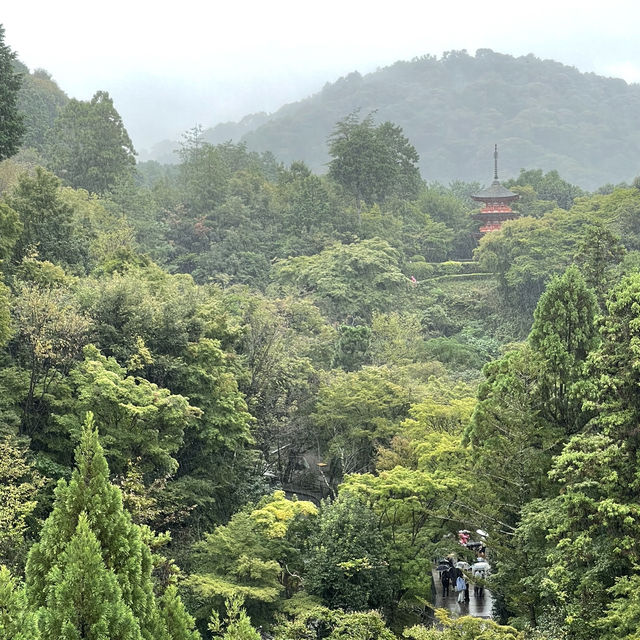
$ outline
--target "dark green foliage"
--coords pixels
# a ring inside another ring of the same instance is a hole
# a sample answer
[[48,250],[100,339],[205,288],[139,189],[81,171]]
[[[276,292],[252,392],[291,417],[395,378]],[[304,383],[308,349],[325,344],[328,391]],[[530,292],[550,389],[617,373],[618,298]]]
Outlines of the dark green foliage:
[[578,268],[572,265],[562,276],[557,276],[552,279],[538,302],[528,342],[541,361],[540,412],[550,421],[572,433],[586,422],[586,415],[580,415],[582,410],[581,401],[576,399],[572,386],[582,377],[582,366],[587,356],[597,343],[595,320],[597,302],[594,293],[587,286]]
[[13,250],[21,235],[23,230],[23,225],[17,212],[5,203],[1,201],[0,206],[0,259],[4,266],[10,261],[13,255]]
[[118,180],[130,174],[135,164],[135,150],[111,98],[107,92],[99,91],[93,97],[89,103],[72,99],[61,110],[49,135],[45,154],[50,168],[72,186],[97,193],[104,193],[116,184]]
[[407,416],[410,402],[408,390],[400,380],[395,379],[393,369],[386,367],[371,367],[348,373],[338,370],[319,387],[315,406],[311,418],[314,430],[313,435],[319,451],[328,465],[329,478],[337,484],[346,473],[362,473],[373,469],[376,451],[396,434],[399,422]]
[[363,365],[368,363],[368,353],[371,337],[371,329],[366,325],[341,325],[338,329],[338,339],[333,360],[333,366],[341,368],[347,371],[353,371],[358,369]]
[[22,143],[24,147],[31,147],[40,152],[44,151],[48,135],[59,113],[69,100],[67,96],[58,86],[49,73],[42,69],[37,69],[32,73],[25,73],[22,78],[22,82],[19,93],[18,108],[24,115],[25,133]]
[[309,593],[319,596],[328,607],[359,611],[391,606],[393,579],[389,570],[383,539],[378,529],[375,515],[358,497],[344,496],[331,503],[325,502],[320,510],[319,523],[310,541],[310,550],[305,587]]
[[597,293],[599,301],[603,301],[605,295],[612,283],[612,269],[621,262],[626,252],[620,238],[609,229],[602,224],[596,224],[587,228],[581,242],[577,248],[575,260],[580,267],[587,285]]
[[86,247],[81,247],[76,237],[77,229],[73,227],[73,209],[62,198],[59,190],[60,179],[38,166],[33,177],[23,174],[13,192],[9,195],[8,204],[18,215],[23,228],[14,251],[14,262],[19,263],[25,257],[34,252],[40,259],[67,266],[83,264],[86,254]]
[[4,42],[5,30],[0,24],[0,160],[10,157],[17,152],[19,146],[25,130],[23,114],[18,110],[18,97],[21,84],[21,76],[14,70],[14,63],[16,55]]
[[329,176],[342,186],[355,200],[356,207],[359,212],[361,200],[368,205],[381,202],[394,195],[406,199],[410,199],[416,196],[420,185],[420,177],[417,165],[419,158],[415,149],[404,136],[401,128],[387,121],[375,127],[372,113],[360,121],[357,113],[353,113],[337,123],[329,139],[329,153],[332,159],[329,165]]
[[392,307],[394,297],[398,297],[408,289],[408,280],[399,269],[399,253],[383,240],[376,238],[347,245],[337,244],[314,256],[302,256],[278,262],[274,269],[274,279],[286,290],[298,295],[310,295],[331,319],[342,320],[349,318],[369,319],[374,311],[383,311]]

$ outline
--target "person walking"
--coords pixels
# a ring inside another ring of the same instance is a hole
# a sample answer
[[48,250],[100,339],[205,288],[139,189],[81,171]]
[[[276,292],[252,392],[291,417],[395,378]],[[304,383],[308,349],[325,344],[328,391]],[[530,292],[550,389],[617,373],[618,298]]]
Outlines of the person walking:
[[461,573],[457,578],[456,585],[455,589],[458,594],[458,598],[457,600],[458,604],[463,604],[465,601],[465,581]]
[[[478,597],[482,597],[484,594],[484,582],[477,583],[477,581],[474,585],[474,596]],[[482,582],[485,578],[485,571],[482,569],[474,569],[473,573],[474,579],[478,579]]]
[[447,597],[449,594],[449,587],[450,579],[449,570],[446,570],[441,573],[441,580],[443,593],[443,597]]

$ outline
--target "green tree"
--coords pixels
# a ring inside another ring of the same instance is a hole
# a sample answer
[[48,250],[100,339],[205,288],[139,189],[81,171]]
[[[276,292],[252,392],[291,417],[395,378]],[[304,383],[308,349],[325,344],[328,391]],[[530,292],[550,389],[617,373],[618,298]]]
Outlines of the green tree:
[[[109,483],[109,470],[92,416],[88,414],[76,452],[76,466],[68,483],[62,478],[56,487],[53,509],[43,526],[40,539],[30,550],[26,572],[27,592],[30,606],[37,609],[49,607],[60,597],[60,578],[64,575],[66,558],[77,558],[82,549],[95,548],[94,539],[97,543],[107,575],[115,575],[125,604],[130,610],[145,640],[164,640],[167,633],[153,592],[151,552],[143,540],[143,534],[140,527],[132,523],[129,514],[123,510],[121,491]],[[81,562],[74,571],[81,577]],[[74,538],[76,551],[71,551],[70,546]],[[112,585],[106,589],[113,593]],[[72,580],[69,589],[74,589]]]
[[612,283],[612,269],[621,262],[626,252],[620,238],[603,224],[595,224],[589,226],[577,248],[575,260],[582,270],[586,283],[597,293],[599,302],[603,303],[605,295]]
[[578,187],[561,178],[558,171],[554,170],[544,173],[541,169],[529,170],[521,169],[520,174],[516,180],[507,181],[505,185],[508,189],[512,186],[531,186],[534,190],[538,199],[544,201],[551,201],[555,202],[557,206],[563,209],[569,210],[577,197],[584,195],[584,192]]
[[365,364],[369,364],[369,352],[371,337],[371,330],[369,326],[365,325],[351,325],[343,324],[338,327],[338,338],[332,364],[334,368],[339,367],[347,371],[354,371],[360,368]]
[[241,596],[235,595],[225,599],[226,618],[223,622],[216,611],[212,612],[211,618],[208,627],[214,637],[221,638],[221,640],[260,640],[261,634],[252,626],[251,621],[245,610],[242,606],[244,602]]
[[394,576],[390,573],[386,547],[377,525],[377,517],[358,496],[342,495],[334,502],[324,501],[321,507],[318,524],[309,541],[308,561],[304,588],[311,594],[319,596],[328,607],[358,611],[391,606]]
[[[394,580],[394,606],[416,607],[421,610],[424,602],[430,598],[432,578],[431,574],[432,558],[439,553],[433,540],[439,540],[444,532],[443,525],[450,515],[450,508],[454,499],[462,500],[464,495],[468,495],[469,483],[457,467],[464,457],[463,451],[448,451],[452,458],[444,459],[436,470],[413,470],[399,465],[378,474],[354,474],[347,476],[340,486],[340,498],[352,496],[365,502],[375,515],[378,529],[382,537],[390,573]],[[433,445],[435,439],[425,442],[426,446]],[[343,533],[348,536],[350,531],[345,528]]]
[[432,627],[415,626],[405,630],[402,635],[410,640],[524,640],[524,634],[513,627],[499,625],[495,621],[469,616],[464,616],[453,618],[443,609],[437,609],[435,613],[438,623]]
[[329,138],[329,154],[332,159],[329,164],[329,176],[341,185],[355,200],[356,207],[359,212],[363,200],[369,207],[376,202],[381,202],[394,195],[409,199],[417,195],[420,182],[420,177],[417,165],[419,157],[415,149],[403,134],[401,128],[388,121],[376,126],[372,113],[361,121],[356,111],[336,124],[334,130]]
[[[563,627],[570,638],[583,639],[598,637],[617,638],[616,630],[628,629],[628,615],[634,610],[633,595],[629,588],[637,579],[640,508],[637,497],[639,436],[636,428],[640,415],[640,405],[635,390],[640,379],[637,362],[640,297],[640,276],[635,274],[626,278],[610,292],[600,330],[601,343],[587,358],[587,377],[579,384],[584,410],[592,416],[584,431],[573,437],[555,459],[549,476],[555,490],[551,496],[526,505],[515,543],[537,559],[530,581],[520,580],[538,600],[538,624]],[[607,619],[613,625],[605,629]]]
[[62,199],[60,191],[60,179],[38,166],[35,171],[35,175],[31,176],[25,173],[20,178],[17,185],[7,199],[9,205],[19,216],[23,228],[14,252],[14,262],[18,263],[35,250],[40,259],[67,266],[76,265],[84,267],[86,248],[81,246],[76,237],[77,232],[73,225],[73,208]]
[[0,637],[4,640],[40,640],[36,615],[28,606],[23,588],[5,566],[0,565]]
[[385,624],[383,617],[378,611],[358,612],[346,612],[340,609],[330,609],[326,607],[316,605],[303,611],[290,619],[281,619],[275,629],[275,640],[321,640],[325,638],[332,640],[395,640],[396,636]]
[[0,563],[12,566],[19,564],[19,560],[23,559],[26,551],[25,537],[28,527],[28,519],[36,508],[38,492],[43,483],[43,479],[27,456],[26,447],[11,436],[0,437]]
[[200,214],[207,213],[223,202],[226,196],[231,172],[226,165],[219,149],[213,145],[202,141],[201,129],[196,127],[183,136],[183,140],[179,154],[181,159],[180,170],[180,181],[183,192],[184,201],[191,213]]
[[572,388],[582,375],[582,366],[588,354],[597,344],[595,320],[597,302],[593,291],[588,288],[578,268],[571,265],[563,275],[552,278],[540,299],[534,313],[534,320],[528,341],[541,360],[542,378],[539,401],[540,411],[559,427],[563,425],[567,433],[575,432],[581,426],[580,420],[584,421],[581,404],[572,394]]
[[126,472],[128,462],[138,459],[139,467],[148,479],[173,473],[178,465],[175,456],[183,442],[185,430],[202,412],[188,403],[187,399],[158,386],[141,377],[129,375],[126,369],[120,366],[115,359],[104,357],[94,345],[88,345],[84,350],[84,360],[69,373],[73,397],[59,403],[57,422],[67,435],[80,433],[83,417],[92,408],[100,425],[101,434],[112,470],[119,475]]
[[309,295],[331,319],[344,320],[350,317],[369,320],[374,310],[385,311],[390,309],[395,301],[407,288],[408,279],[401,273],[399,265],[400,254],[384,240],[374,238],[346,245],[336,244],[313,256],[301,256],[277,262],[273,270],[273,277],[283,288],[295,295]]
[[331,483],[337,483],[347,473],[361,472],[373,469],[377,450],[379,446],[388,444],[398,430],[400,421],[406,417],[409,407],[409,390],[394,378],[393,371],[385,367],[365,367],[355,372],[337,371],[320,386],[315,407],[311,418],[317,443],[329,466]]
[[3,265],[10,261],[13,255],[13,250],[21,235],[23,230],[23,225],[17,212],[5,203],[3,201],[0,205],[0,259]]
[[48,418],[55,388],[69,372],[87,341],[90,324],[89,319],[78,310],[76,301],[68,288],[60,286],[39,286],[31,284],[18,285],[12,308],[15,332],[9,348],[16,361],[29,376],[22,402],[21,432],[38,440],[49,424]]
[[45,606],[39,609],[39,621],[43,640],[127,640],[141,640],[140,628],[130,609],[125,603],[115,574],[105,567],[101,554],[100,544],[91,529],[85,512],[79,515],[77,528],[51,572],[49,578],[51,585],[48,592]]
[[277,491],[271,496],[264,497],[257,505],[250,505],[233,515],[228,524],[219,526],[194,546],[197,569],[189,578],[187,582],[200,597],[220,608],[224,599],[239,596],[246,602],[252,617],[264,620],[287,588],[300,558],[288,535],[290,529],[295,522],[316,514],[317,508],[310,502],[286,499],[283,491]]
[[24,73],[18,99],[18,107],[24,116],[25,133],[22,146],[33,148],[40,152],[44,150],[47,136],[52,127],[60,111],[69,100],[68,96],[61,90],[48,72],[43,69],[37,69],[30,73]]
[[14,62],[17,56],[4,42],[5,34],[4,27],[0,24],[0,160],[10,157],[17,152],[25,129],[22,115],[18,109],[18,97],[21,84],[21,76],[14,71]]
[[49,167],[73,187],[80,187],[96,193],[104,193],[116,184],[119,179],[130,175],[135,165],[135,150],[120,116],[114,106],[113,101],[107,92],[98,91],[89,102],[70,100],[60,112],[50,133],[46,151]]
[[200,416],[194,420],[186,421],[181,446],[175,455],[178,465],[176,476],[167,487],[173,499],[180,504],[188,504],[196,508],[190,518],[207,527],[228,518],[243,500],[243,491],[254,480],[255,442],[252,430],[254,420],[248,411],[246,400],[239,390],[235,367],[230,354],[222,350],[219,340],[205,338],[189,345],[184,356],[175,362],[169,382],[172,389],[189,398],[188,402]]
[[160,600],[161,612],[170,640],[200,640],[201,636],[195,629],[195,620],[186,609],[175,585],[169,585],[166,589]]

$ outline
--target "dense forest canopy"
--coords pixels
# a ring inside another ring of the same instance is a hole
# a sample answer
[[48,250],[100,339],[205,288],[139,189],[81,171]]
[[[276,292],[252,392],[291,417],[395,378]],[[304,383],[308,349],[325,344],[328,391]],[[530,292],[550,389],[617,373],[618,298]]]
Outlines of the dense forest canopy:
[[[480,238],[474,183],[457,180],[444,185],[421,173],[420,147],[401,122],[409,101],[388,115],[325,107],[322,118],[334,118],[323,137],[329,170],[321,176],[300,160],[283,165],[280,150],[256,152],[246,142],[213,144],[199,126],[184,134],[177,165],[135,162],[135,150],[109,93],[98,90],[90,101],[70,100],[43,69],[30,73],[5,45],[0,31],[0,85],[8,115],[0,125],[0,267],[0,638],[14,640],[373,639],[457,640],[633,640],[640,624],[640,505],[638,501],[638,362],[640,291],[640,179],[605,162],[597,175],[611,182],[590,193],[574,183],[561,162],[511,173],[504,184],[519,195],[514,219]],[[379,74],[406,73],[407,87],[416,68],[458,84],[460,110],[503,87],[497,67],[524,78],[516,68],[529,63],[530,79],[546,68],[553,82],[564,73],[567,109],[604,106],[591,87],[608,82],[550,63],[480,52],[399,64]],[[493,593],[493,621],[434,610],[434,560],[451,556],[473,563],[474,548],[460,544],[460,531],[482,536],[492,571],[475,582]],[[348,79],[322,94],[357,86],[376,87],[373,77]],[[503,139],[506,132],[487,122],[482,131]],[[580,168],[593,177],[590,156],[583,155]],[[484,68],[469,85],[469,64]],[[620,94],[631,100],[635,89],[620,85]],[[458,134],[441,132],[454,148]],[[511,154],[527,154],[511,139]]]

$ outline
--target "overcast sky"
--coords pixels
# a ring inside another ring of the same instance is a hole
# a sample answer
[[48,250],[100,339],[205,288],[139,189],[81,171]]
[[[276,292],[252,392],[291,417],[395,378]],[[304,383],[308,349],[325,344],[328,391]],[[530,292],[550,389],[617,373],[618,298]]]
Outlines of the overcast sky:
[[498,0],[490,2],[407,0],[324,0],[315,4],[304,0],[186,0],[168,3],[166,10],[158,0],[111,0],[102,3],[83,0],[35,0],[6,3],[0,13],[0,22],[5,28],[5,41],[30,69],[45,68],[71,97],[88,100],[97,89],[109,91],[137,147],[144,148],[166,137],[175,137],[198,122],[206,127],[258,111],[273,111],[286,102],[300,99],[319,90],[324,83],[356,70],[365,73],[400,60],[457,49],[491,48],[497,52],[551,58],[581,69],[640,83],[640,3],[635,0],[542,0],[523,2]]

